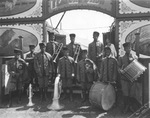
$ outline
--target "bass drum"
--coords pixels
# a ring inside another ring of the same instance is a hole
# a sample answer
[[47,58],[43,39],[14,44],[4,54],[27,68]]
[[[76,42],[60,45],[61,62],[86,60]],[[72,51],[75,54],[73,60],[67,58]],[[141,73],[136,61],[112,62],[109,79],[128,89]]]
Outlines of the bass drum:
[[116,99],[116,95],[114,87],[110,84],[106,84],[101,82],[96,82],[98,83],[93,84],[90,90],[89,95],[89,100],[91,104],[97,107],[99,107],[106,111],[110,109],[113,105],[114,104]]

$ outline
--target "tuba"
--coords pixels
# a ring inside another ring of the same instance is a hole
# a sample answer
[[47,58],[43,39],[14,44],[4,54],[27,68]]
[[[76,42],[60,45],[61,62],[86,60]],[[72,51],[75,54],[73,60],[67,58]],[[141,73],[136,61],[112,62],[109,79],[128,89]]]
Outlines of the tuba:
[[62,84],[60,80],[60,76],[57,76],[55,80],[54,89],[53,101],[52,104],[48,105],[47,107],[48,109],[57,110],[61,109],[65,106],[63,106],[59,104],[59,100],[61,92],[61,88]]
[[58,54],[59,56],[61,49],[62,51],[63,43],[60,43],[58,46],[57,50],[55,51],[52,57],[53,57],[53,61],[55,64],[58,57]]
[[74,59],[75,63],[77,63],[80,52],[80,48],[81,48],[79,44],[78,44],[75,51],[73,59]]

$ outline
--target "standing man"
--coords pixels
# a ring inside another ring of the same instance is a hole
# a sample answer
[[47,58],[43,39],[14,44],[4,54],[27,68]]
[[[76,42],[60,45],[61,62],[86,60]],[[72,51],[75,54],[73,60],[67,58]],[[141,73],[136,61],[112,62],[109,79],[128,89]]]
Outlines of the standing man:
[[[73,32],[71,35],[70,33],[70,41],[71,41],[67,46],[67,47],[69,51],[69,56],[71,56],[74,60],[75,63],[74,64],[75,76],[73,80],[73,83],[76,84],[76,79],[77,71],[76,73],[77,67],[77,63],[80,59],[81,61],[81,48],[80,44],[75,43],[75,40],[76,36]],[[77,49],[79,51],[77,55]]]
[[101,69],[100,74],[101,72],[99,80],[105,82],[116,83],[117,75],[117,61],[111,54],[111,49],[109,47],[105,47],[104,50],[104,54],[105,52],[106,57],[102,59],[101,67],[100,71]]
[[[131,101],[133,96],[131,94],[131,88],[134,83],[130,82],[126,77],[122,75],[121,78],[121,85],[123,94],[124,104],[124,108],[123,112],[125,113],[129,110],[133,111],[133,109],[131,105],[132,104]],[[127,42],[123,44],[124,49],[125,51],[125,55],[121,57],[119,57],[118,63],[120,70],[120,72],[124,70],[133,60],[138,58],[133,52],[132,54],[131,45],[129,42]]]
[[82,50],[82,60],[78,62],[77,67],[77,79],[79,83],[80,81],[83,95],[83,99],[82,102],[85,102],[88,98],[88,94],[86,97],[86,93],[87,91],[89,95],[89,91],[93,83],[93,82],[97,80],[97,70],[96,66],[93,61],[88,58],[87,57],[87,50]]
[[[67,47],[69,51],[69,57],[70,55],[73,59],[74,58],[75,52],[77,48],[78,45],[80,48],[81,49],[80,45],[76,43],[75,44],[75,39],[76,35],[72,33],[71,35],[70,33],[70,41],[71,41],[67,46]],[[81,59],[80,54],[82,53],[79,53],[79,57],[77,61]],[[81,51],[81,50],[80,49],[80,51]]]
[[46,43],[42,42],[44,43],[41,43],[39,44],[41,51],[35,55],[34,62],[34,66],[36,73],[38,77],[38,81],[40,90],[41,101],[42,103],[43,99],[47,99],[47,94],[48,84],[50,76],[52,76],[52,58],[50,54],[45,51],[46,47]]
[[28,72],[29,80],[28,84],[32,83],[31,84],[33,85],[34,83],[37,87],[38,83],[36,73],[34,67],[34,60],[35,54],[34,49],[35,51],[35,45],[29,45],[30,53],[26,55],[26,57],[25,61],[28,62]]
[[103,44],[99,41],[98,40],[99,36],[99,32],[94,31],[93,33],[93,37],[94,41],[93,42],[89,44],[88,49],[88,55],[89,59],[91,59],[96,65],[98,69],[99,70],[100,70],[101,58],[102,60],[103,52],[103,48],[104,48]]
[[21,96],[23,88],[23,83],[24,79],[23,81],[25,71],[26,69],[26,64],[24,60],[22,59],[21,58],[22,51],[20,49],[16,48],[14,49],[15,57],[8,62],[8,71],[10,75],[9,81],[8,81],[9,97],[9,102],[8,107],[11,107],[12,105],[12,92],[16,90],[17,90],[18,96],[18,103],[22,102],[21,101]]
[[58,76],[60,76],[60,78],[62,81],[62,86],[64,93],[64,95],[62,99],[65,99],[66,98],[67,90],[68,89],[69,91],[69,93],[70,101],[74,100],[73,99],[72,95],[73,93],[72,86],[74,74],[74,62],[73,58],[69,56],[69,51],[67,47],[64,47],[63,49],[64,55],[63,57],[59,59],[58,68]]
[[[49,32],[48,30],[49,40],[49,41],[46,46],[46,53],[47,51],[50,55],[51,54],[52,57],[56,52],[57,48],[58,50],[59,43],[55,41],[55,36],[54,32]],[[57,68],[58,64],[57,66],[58,59],[57,58],[56,63],[53,63],[53,67],[54,65],[53,69],[54,69],[52,76],[52,83],[53,83],[57,74],[56,71],[57,73]],[[54,60],[54,57],[51,58]]]
[[54,32],[49,32],[48,30],[49,40],[49,41],[46,46],[46,52],[47,52],[52,55],[54,54],[58,47],[58,42],[55,41],[55,36]]

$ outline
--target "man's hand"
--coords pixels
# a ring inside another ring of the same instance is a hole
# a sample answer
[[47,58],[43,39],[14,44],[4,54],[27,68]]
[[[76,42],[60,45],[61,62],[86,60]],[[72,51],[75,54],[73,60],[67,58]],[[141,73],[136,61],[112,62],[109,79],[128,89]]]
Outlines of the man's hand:
[[13,76],[15,76],[17,74],[13,71],[12,70],[10,74]]

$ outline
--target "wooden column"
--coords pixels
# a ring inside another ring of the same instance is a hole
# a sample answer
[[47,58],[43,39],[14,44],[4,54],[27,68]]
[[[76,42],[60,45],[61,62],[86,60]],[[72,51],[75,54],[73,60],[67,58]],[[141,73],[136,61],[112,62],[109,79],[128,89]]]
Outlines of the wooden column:
[[0,107],[2,103],[2,58],[0,56]]
[[140,54],[139,49],[139,45],[140,33],[135,33],[136,39],[136,43],[135,48],[136,54],[139,58],[139,52]]

